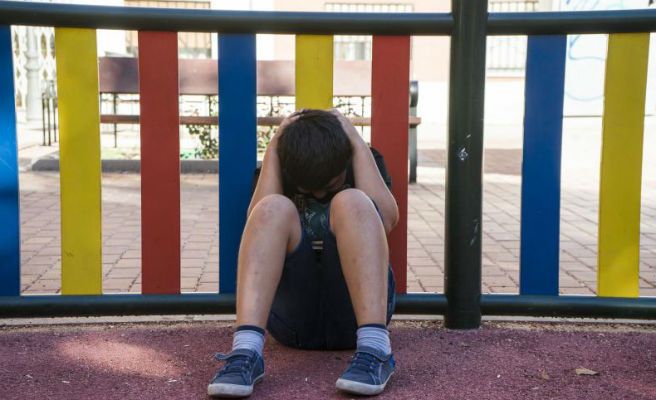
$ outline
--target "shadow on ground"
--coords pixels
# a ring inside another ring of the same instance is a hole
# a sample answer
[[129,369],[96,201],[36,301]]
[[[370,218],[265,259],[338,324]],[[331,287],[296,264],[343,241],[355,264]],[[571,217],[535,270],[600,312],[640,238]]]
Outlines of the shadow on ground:
[[[433,322],[395,322],[391,329],[398,369],[385,393],[378,398],[413,399],[634,399],[656,399],[656,332],[647,328],[597,326],[571,331],[572,325],[525,324],[515,325],[489,323],[479,331],[450,331]],[[212,357],[216,350],[227,351],[231,342],[231,328],[224,323],[208,322],[166,323],[0,328],[0,398],[5,399],[204,399],[207,383],[217,366]],[[351,352],[301,351],[285,348],[269,338],[265,350],[267,376],[251,398],[300,399],[349,398],[334,391],[334,383],[350,358]],[[583,366],[600,374],[596,376],[577,375],[575,369]]]

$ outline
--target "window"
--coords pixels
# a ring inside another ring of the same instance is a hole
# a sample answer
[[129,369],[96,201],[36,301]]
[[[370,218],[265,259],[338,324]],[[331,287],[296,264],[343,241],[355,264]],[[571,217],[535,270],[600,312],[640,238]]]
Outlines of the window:
[[[211,58],[211,34],[198,32],[178,32],[178,41],[179,53],[181,58]],[[166,0],[125,0],[125,6],[142,7],[177,8],[194,9],[211,9],[211,2],[208,0],[190,0],[186,1]],[[138,32],[129,30],[126,34],[126,51],[131,54],[136,55],[138,47]]]
[[[526,54],[526,45],[527,41],[526,36],[488,36],[487,43],[487,70],[494,75],[514,75],[523,73],[525,68]],[[537,10],[538,0],[489,0],[489,12],[531,12]]]
[[[370,60],[372,51],[372,37],[365,35],[336,35],[334,38],[334,56],[336,60]],[[406,13],[414,11],[411,4],[359,4],[337,3],[326,3],[325,10],[331,12],[375,12],[398,13]]]

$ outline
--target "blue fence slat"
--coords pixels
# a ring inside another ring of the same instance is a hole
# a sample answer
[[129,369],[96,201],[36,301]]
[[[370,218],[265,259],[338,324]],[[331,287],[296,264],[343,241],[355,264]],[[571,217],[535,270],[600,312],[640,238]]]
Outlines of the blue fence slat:
[[521,235],[520,256],[520,294],[533,295],[558,295],[560,207],[560,185],[563,107],[566,49],[566,36],[528,36],[525,93],[525,110],[522,179]]
[[19,204],[18,167],[16,127],[11,36],[11,30],[9,26],[0,26],[0,295],[7,296],[15,296],[20,294],[20,235]]
[[256,165],[256,100],[256,43],[254,34],[220,34],[219,39],[219,236],[219,293],[235,293],[237,258],[241,235],[245,224],[247,208],[251,197],[254,172]]

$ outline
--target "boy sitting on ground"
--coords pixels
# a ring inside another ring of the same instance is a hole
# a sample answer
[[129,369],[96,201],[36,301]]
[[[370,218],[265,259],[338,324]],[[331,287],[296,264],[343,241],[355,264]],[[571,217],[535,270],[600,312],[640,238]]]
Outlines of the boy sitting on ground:
[[389,265],[386,235],[393,229],[399,218],[397,205],[388,187],[390,183],[381,156],[367,145],[350,122],[337,111],[304,110],[286,117],[267,148],[258,181],[251,201],[239,251],[236,306],[237,318],[232,350],[228,355],[218,354],[216,358],[227,362],[207,387],[210,396],[243,397],[251,395],[254,385],[264,377],[263,351],[265,327],[274,338],[284,345],[302,349],[357,349],[351,363],[336,383],[337,389],[356,394],[371,395],[381,393],[395,368],[387,328],[394,306],[394,279]]

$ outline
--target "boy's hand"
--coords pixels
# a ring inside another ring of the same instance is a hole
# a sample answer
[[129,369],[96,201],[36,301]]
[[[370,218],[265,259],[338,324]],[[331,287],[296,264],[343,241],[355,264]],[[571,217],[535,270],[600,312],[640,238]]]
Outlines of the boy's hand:
[[337,117],[340,122],[343,129],[347,135],[349,139],[354,150],[364,145],[366,148],[366,143],[357,130],[353,124],[340,112],[336,108],[330,109],[330,112]]
[[276,146],[279,139],[285,128],[293,122],[297,120],[298,118],[299,111],[298,111],[289,115],[282,120],[278,128],[275,133],[272,137],[269,144],[270,145]]

